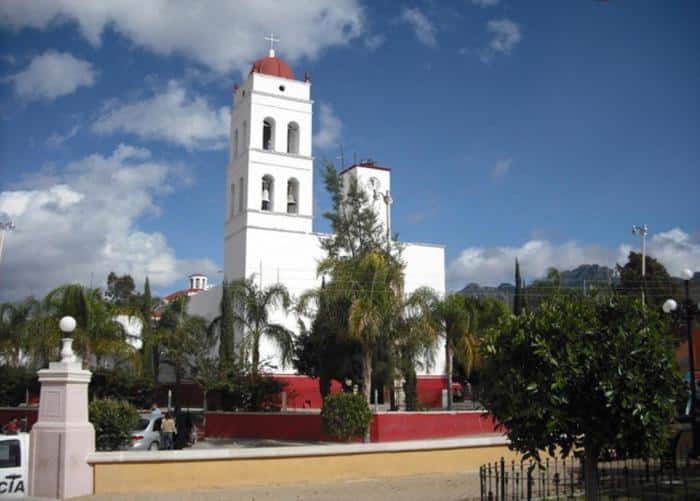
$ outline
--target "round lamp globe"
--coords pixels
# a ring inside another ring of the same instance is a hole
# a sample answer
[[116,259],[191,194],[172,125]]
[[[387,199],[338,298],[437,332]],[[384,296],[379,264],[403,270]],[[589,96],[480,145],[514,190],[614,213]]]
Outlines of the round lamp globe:
[[76,327],[76,321],[73,317],[69,316],[64,316],[59,322],[59,327],[62,332],[66,333],[70,333],[74,331]]

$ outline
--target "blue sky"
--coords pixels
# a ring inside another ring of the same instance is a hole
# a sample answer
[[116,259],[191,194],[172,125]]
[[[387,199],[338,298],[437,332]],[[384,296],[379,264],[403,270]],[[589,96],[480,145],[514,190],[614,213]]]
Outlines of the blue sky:
[[249,1],[196,4],[162,0],[89,3],[74,1],[43,3],[8,0],[0,4],[0,220],[12,219],[18,228],[7,236],[0,271],[0,299],[14,299],[44,292],[68,280],[100,285],[110,270],[134,275],[139,283],[147,273],[161,294],[183,286],[187,273],[205,270],[215,282],[221,279],[229,109],[232,85],[243,80],[253,60],[266,54],[265,32],[279,33],[278,55],[289,62],[298,77],[309,71],[315,103],[316,230],[328,228],[320,214],[328,205],[319,174],[324,158],[336,161],[343,143],[346,159],[371,157],[392,170],[393,224],[403,240],[445,243],[449,288],[472,282],[494,285],[511,278],[514,257],[519,256],[526,276],[536,278],[550,265],[565,269],[585,263],[615,264],[641,242],[629,232],[631,224],[649,224],[649,250],[675,274],[685,267],[700,271],[700,145],[700,39],[697,35],[700,7],[696,2],[455,0],[450,2],[374,2],[319,0],[302,2]]

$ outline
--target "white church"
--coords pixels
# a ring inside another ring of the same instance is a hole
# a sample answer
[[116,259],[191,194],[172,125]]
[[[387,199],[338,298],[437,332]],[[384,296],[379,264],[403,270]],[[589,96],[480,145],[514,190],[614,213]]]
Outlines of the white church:
[[[325,256],[319,242],[325,235],[313,230],[313,171],[312,140],[313,106],[310,78],[296,79],[291,67],[270,49],[269,54],[254,63],[244,84],[234,89],[231,119],[229,156],[226,187],[227,201],[224,222],[224,275],[228,281],[252,277],[260,286],[283,283],[295,298],[305,291],[321,285],[316,273],[317,263]],[[402,242],[405,267],[405,286],[407,294],[421,286],[429,286],[441,295],[445,293],[445,258],[443,245]],[[359,163],[344,168],[340,175],[346,179],[353,177],[367,190],[383,225],[389,230],[391,222],[391,170],[372,163]],[[295,375],[293,367],[281,365],[275,345],[261,340],[261,359],[276,368],[273,376],[288,382],[288,390],[297,401],[288,401],[291,406],[315,405],[320,402],[317,382],[305,376]],[[419,372],[419,398],[437,406],[440,402],[440,390],[446,387],[444,346],[436,352],[436,362],[430,370]],[[189,304],[190,313],[201,315],[210,320],[218,315],[222,287],[218,285],[191,296]],[[270,319],[284,325],[294,332],[298,331],[296,314],[278,311]]]

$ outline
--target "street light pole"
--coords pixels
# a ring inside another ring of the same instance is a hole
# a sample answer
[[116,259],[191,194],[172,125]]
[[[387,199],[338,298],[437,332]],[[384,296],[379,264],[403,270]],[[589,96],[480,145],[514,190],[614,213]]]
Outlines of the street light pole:
[[[696,385],[695,374],[694,341],[692,331],[692,325],[694,316],[697,312],[696,306],[692,302],[690,296],[690,281],[693,277],[693,271],[686,269],[681,273],[684,280],[685,290],[684,313],[685,313],[687,341],[688,345],[688,359],[690,378],[690,416],[692,435],[692,444],[691,455],[696,458],[700,452],[700,431],[697,425]],[[670,313],[678,308],[676,301],[669,299],[664,302],[662,308],[665,313]]]
[[648,233],[648,226],[644,224],[640,226],[636,225],[632,225],[632,231],[633,235],[642,235],[642,304],[645,305],[645,294],[646,284],[645,280],[646,262],[646,237]]

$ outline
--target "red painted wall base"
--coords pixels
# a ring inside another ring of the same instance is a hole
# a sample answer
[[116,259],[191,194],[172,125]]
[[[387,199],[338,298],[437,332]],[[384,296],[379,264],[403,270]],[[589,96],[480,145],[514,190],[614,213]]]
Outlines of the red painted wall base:
[[[285,390],[287,394],[287,408],[300,409],[306,408],[319,409],[323,406],[319,386],[319,381],[310,377],[301,375],[288,375],[276,374],[271,377],[288,385]],[[442,407],[442,390],[447,388],[447,377],[442,375],[434,376],[418,376],[417,384],[418,398],[422,406],[434,409]],[[339,393],[342,388],[340,382],[333,380],[330,393]]]
[[[480,412],[470,411],[447,412],[410,413],[402,412],[379,413],[374,415],[370,428],[371,442],[380,442],[470,436],[497,432],[493,418]],[[321,432],[319,413],[233,413],[211,412],[206,414],[206,436],[216,438],[246,438],[297,441],[333,441],[333,439]]]

